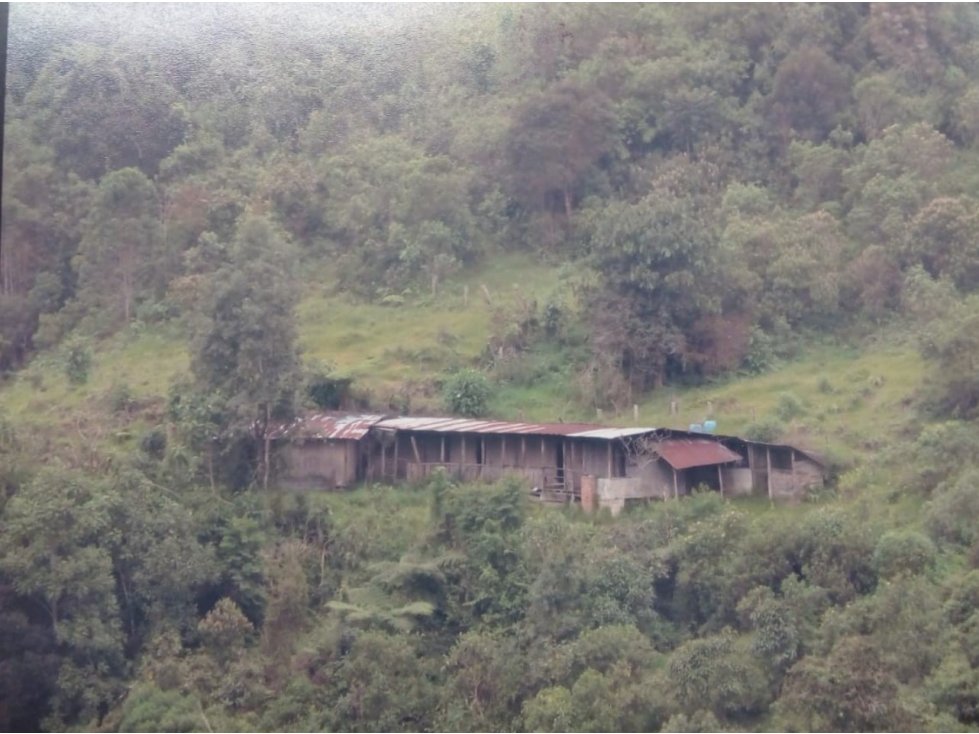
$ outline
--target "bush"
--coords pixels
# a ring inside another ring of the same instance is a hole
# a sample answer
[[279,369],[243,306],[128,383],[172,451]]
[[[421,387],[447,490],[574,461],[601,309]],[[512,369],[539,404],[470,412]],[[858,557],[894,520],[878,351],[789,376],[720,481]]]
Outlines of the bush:
[[130,388],[126,382],[120,382],[113,385],[108,392],[107,399],[110,409],[116,413],[128,412],[136,405]]
[[774,338],[758,327],[752,329],[749,341],[748,352],[743,361],[743,366],[746,371],[752,374],[761,374],[773,368],[777,361],[777,357]]
[[918,532],[905,530],[885,533],[878,542],[874,552],[874,565],[879,577],[892,578],[902,573],[916,574],[925,571],[934,565],[936,557],[936,548],[930,539]]
[[953,485],[939,489],[926,507],[925,524],[932,537],[939,541],[960,544],[968,547],[979,540],[979,529],[975,519],[979,513],[979,471],[971,470],[962,475]]
[[74,339],[66,346],[64,362],[65,373],[70,383],[76,385],[87,383],[92,363],[92,352],[87,343],[78,339]]
[[800,399],[792,393],[784,392],[779,395],[775,412],[779,419],[783,421],[789,421],[798,416],[804,415],[806,411]]
[[458,372],[446,381],[443,388],[443,395],[447,409],[453,413],[471,417],[480,417],[486,414],[491,393],[491,386],[486,376],[477,370],[468,369]]
[[163,429],[158,427],[150,430],[143,434],[140,440],[140,447],[143,452],[154,459],[161,460],[166,453],[167,443],[167,436]]
[[350,394],[352,378],[339,377],[334,374],[332,366],[319,363],[315,363],[308,369],[305,387],[306,396],[319,408],[325,410],[334,410],[339,409]]
[[744,436],[750,440],[765,442],[772,442],[776,441],[783,435],[785,428],[782,422],[773,417],[770,417],[761,419],[746,426],[744,430]]

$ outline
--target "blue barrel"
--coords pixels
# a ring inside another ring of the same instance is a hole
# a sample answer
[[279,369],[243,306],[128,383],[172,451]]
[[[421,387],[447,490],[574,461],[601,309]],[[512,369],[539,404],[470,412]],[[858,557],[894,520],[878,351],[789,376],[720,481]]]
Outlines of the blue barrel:
[[689,432],[700,433],[704,432],[703,427],[700,423],[694,423],[689,425]]
[[716,421],[712,420],[706,420],[703,424],[703,428],[706,433],[715,433],[717,425]]

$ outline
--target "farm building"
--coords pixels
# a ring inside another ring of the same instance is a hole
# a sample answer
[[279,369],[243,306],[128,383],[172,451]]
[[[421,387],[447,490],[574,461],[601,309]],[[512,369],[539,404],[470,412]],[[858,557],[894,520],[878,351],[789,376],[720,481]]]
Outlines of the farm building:
[[303,489],[308,488],[328,489],[349,487],[368,478],[369,446],[369,435],[371,427],[383,419],[383,415],[355,415],[339,413],[316,413],[297,418],[290,423],[277,426],[270,435],[277,448],[278,477],[280,485],[289,488]]
[[823,480],[823,464],[812,454],[787,445],[765,444],[740,438],[655,428],[610,428],[591,424],[511,422],[444,417],[386,417],[374,415],[317,414],[294,421],[275,433],[283,469],[279,481],[287,487],[326,488],[346,487],[363,480],[394,483],[420,481],[439,469],[463,481],[494,481],[506,476],[518,476],[543,499],[555,501],[580,500],[585,508],[608,507],[615,513],[630,501],[674,498],[688,494],[700,485],[729,496],[756,494],[774,499],[794,499]]

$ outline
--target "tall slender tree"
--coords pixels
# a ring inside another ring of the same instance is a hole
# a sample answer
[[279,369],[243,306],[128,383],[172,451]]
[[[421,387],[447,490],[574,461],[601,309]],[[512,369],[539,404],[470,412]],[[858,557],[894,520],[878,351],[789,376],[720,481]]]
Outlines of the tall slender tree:
[[149,283],[153,273],[153,265],[161,240],[158,198],[155,185],[142,173],[134,168],[125,168],[106,175],[100,183],[91,212],[84,226],[84,232],[75,261],[79,283],[78,298],[90,311],[101,310],[109,313],[113,321],[120,319],[127,322],[132,318],[136,299]]
[[290,245],[269,220],[261,216],[247,215],[240,221],[228,262],[214,272],[212,295],[192,338],[192,370],[199,390],[220,397],[227,407],[223,428],[228,436],[248,434],[261,444],[260,474],[263,486],[267,488],[270,468],[270,430],[273,417],[290,411],[300,376],[300,368],[295,313],[298,297],[294,269],[295,259]]

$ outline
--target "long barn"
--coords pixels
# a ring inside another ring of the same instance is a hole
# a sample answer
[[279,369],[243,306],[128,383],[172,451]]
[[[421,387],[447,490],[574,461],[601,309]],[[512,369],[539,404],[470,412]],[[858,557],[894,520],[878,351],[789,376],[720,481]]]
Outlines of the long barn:
[[363,481],[396,483],[422,481],[438,469],[461,481],[495,481],[506,476],[519,476],[538,497],[556,501],[580,500],[586,508],[609,507],[614,513],[631,501],[677,498],[702,485],[727,496],[760,495],[775,499],[798,499],[810,487],[823,485],[823,462],[810,452],[782,444],[767,444],[740,438],[649,427],[619,428],[591,424],[514,422],[444,417],[393,417],[320,413],[298,419],[273,433],[278,448],[280,485],[295,488],[341,489]]

